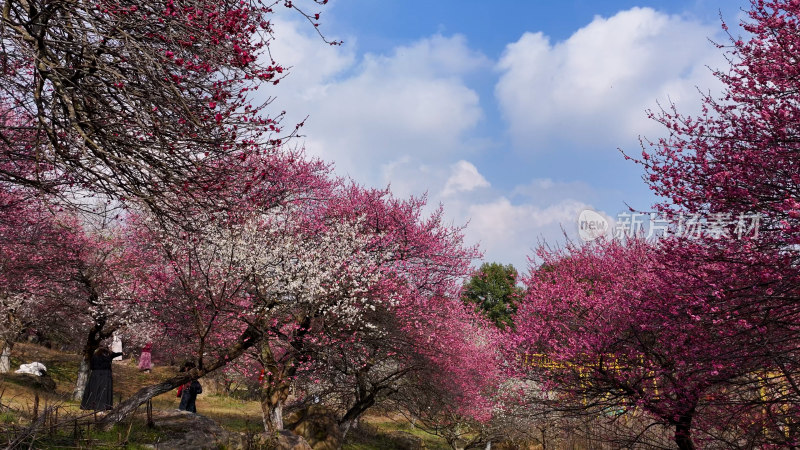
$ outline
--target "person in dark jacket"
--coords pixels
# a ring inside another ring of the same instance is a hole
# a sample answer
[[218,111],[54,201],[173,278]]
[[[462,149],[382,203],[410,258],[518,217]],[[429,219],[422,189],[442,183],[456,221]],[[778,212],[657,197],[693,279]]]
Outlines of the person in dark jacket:
[[195,413],[197,413],[196,408],[196,399],[198,394],[202,393],[202,386],[196,379],[185,385],[182,391],[179,409]]
[[[179,406],[179,410],[184,410],[189,412],[196,413],[196,399],[198,394],[202,393],[202,386],[197,380],[194,380],[179,387],[178,392],[178,396],[181,398]],[[186,372],[194,368],[195,364],[190,361],[186,361],[180,371],[182,372]]]
[[121,356],[121,352],[113,353],[106,346],[102,346],[95,351],[90,360],[90,376],[81,401],[81,409],[86,410],[104,411],[112,409],[113,399],[113,383],[111,367],[113,358]]

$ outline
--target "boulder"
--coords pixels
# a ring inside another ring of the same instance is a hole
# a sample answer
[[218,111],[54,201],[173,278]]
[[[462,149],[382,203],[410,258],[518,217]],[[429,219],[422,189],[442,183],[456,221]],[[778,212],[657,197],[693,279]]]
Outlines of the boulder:
[[170,436],[168,439],[154,444],[154,447],[163,450],[195,449],[200,450],[215,450],[221,448],[235,450],[244,448],[242,435],[238,433],[233,433],[223,429],[213,420],[204,416],[175,409],[177,410],[153,411],[153,418],[156,428]]
[[277,450],[312,450],[312,448],[304,438],[293,433],[287,430],[281,430],[277,437]]
[[27,373],[8,373],[3,375],[3,378],[8,381],[19,385],[29,387],[41,391],[52,393],[56,391],[56,382],[47,374],[40,376],[34,375]]
[[165,411],[153,411],[153,418],[156,428],[160,430],[162,434],[166,434],[170,438],[151,444],[148,448],[156,448],[160,450],[216,450],[220,449],[233,450],[253,450],[257,449],[284,450],[312,450],[311,446],[300,436],[286,430],[282,431],[276,436],[270,436],[264,433],[253,436],[242,433],[228,432],[211,419],[201,415],[179,410],[167,410]]
[[334,415],[329,411],[323,407],[318,405],[312,405],[305,408],[295,411],[288,415],[285,421],[285,428],[304,438],[313,450],[339,450],[342,446],[343,438],[337,422]]
[[410,433],[402,431],[395,431],[388,433],[388,437],[392,440],[394,448],[398,450],[421,450],[425,448],[425,444],[423,439]]
[[537,442],[529,441],[516,441],[504,440],[496,443],[492,443],[491,450],[539,450],[543,447]]
[[253,435],[251,434],[246,434],[244,444],[244,449],[251,450],[312,450],[311,446],[301,437],[287,430],[283,430],[275,434],[262,433]]

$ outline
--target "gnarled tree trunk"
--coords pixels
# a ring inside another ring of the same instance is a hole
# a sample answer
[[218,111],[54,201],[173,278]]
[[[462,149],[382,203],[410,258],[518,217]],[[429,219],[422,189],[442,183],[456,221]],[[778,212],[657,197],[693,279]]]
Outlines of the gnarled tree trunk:
[[76,384],[75,388],[72,395],[73,400],[77,401],[81,401],[88,381],[90,369],[89,360],[85,358],[81,360],[79,367]]
[[0,319],[0,373],[8,373],[11,369],[10,355],[15,343],[27,325],[12,311],[15,307],[4,302],[7,296],[0,294],[0,304],[6,311]]
[[345,439],[348,433],[357,423],[362,414],[368,409],[374,405],[375,395],[370,395],[369,397],[351,407],[339,421],[339,428],[342,434],[342,439]]
[[264,369],[264,373],[260,390],[260,398],[264,427],[266,432],[273,434],[284,429],[283,416],[283,409],[290,392],[290,381],[296,370],[291,357],[287,354],[281,361],[277,361],[268,340],[264,340],[261,345],[259,359]]
[[368,364],[356,373],[357,389],[354,402],[339,421],[339,428],[342,434],[342,439],[346,438],[347,434],[364,412],[375,404],[376,397],[382,388],[379,386],[370,385],[366,377],[372,365]]
[[679,450],[694,450],[695,448],[691,436],[691,428],[694,411],[694,407],[689,411],[680,415],[676,424],[675,425],[675,441]]
[[283,409],[285,405],[285,399],[288,394],[285,396],[280,392],[274,392],[270,395],[262,397],[261,402],[262,414],[265,430],[266,431],[271,434],[284,430],[283,413]]
[[10,360],[10,356],[13,343],[5,340],[0,340],[0,373],[8,373],[11,367]]
[[[117,328],[116,326],[106,329],[107,319],[105,315],[101,312],[97,314],[93,314],[93,323],[91,328],[86,335],[86,341],[82,353],[82,359],[78,371],[76,385],[72,397],[74,401],[81,401],[89,378],[90,366],[90,361],[93,354],[99,347],[101,342],[112,335]],[[79,275],[79,280],[84,286],[88,293],[87,302],[92,307],[97,307],[99,303],[99,296],[91,278],[81,272]]]
[[279,328],[272,327],[271,332],[276,336],[281,336],[282,342],[286,344],[285,351],[279,358],[275,358],[275,353],[269,339],[263,340],[260,347],[259,360],[264,370],[260,395],[261,395],[262,416],[266,432],[273,433],[283,430],[283,408],[290,392],[291,382],[297,370],[297,356],[302,354],[304,347],[303,339],[310,329],[312,316],[304,316],[298,323],[299,327],[291,335],[284,335]]
[[359,419],[368,409],[372,407],[382,398],[388,397],[397,392],[393,385],[411,371],[411,368],[405,368],[388,374],[378,379],[370,380],[369,375],[374,365],[370,363],[365,365],[355,373],[356,379],[356,389],[353,403],[338,422],[343,440],[349,431],[357,424]]

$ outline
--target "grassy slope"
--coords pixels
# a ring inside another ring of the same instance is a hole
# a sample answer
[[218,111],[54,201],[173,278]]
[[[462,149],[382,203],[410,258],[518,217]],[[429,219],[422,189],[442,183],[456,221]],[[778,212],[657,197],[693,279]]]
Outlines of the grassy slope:
[[347,441],[342,450],[391,450],[402,447],[398,443],[397,435],[410,434],[422,440],[425,449],[432,450],[446,450],[450,448],[443,439],[414,427],[407,421],[400,417],[370,416],[363,420],[360,429],[352,432],[348,437]]
[[[80,359],[78,355],[60,352],[32,344],[18,343],[12,353],[12,370],[21,364],[36,361],[42,362],[47,368],[49,374],[56,383],[56,392],[51,394],[39,391],[40,411],[46,406],[57,405],[60,422],[67,416],[89,418],[90,414],[79,409],[79,402],[71,401],[71,394],[75,383]],[[343,449],[348,450],[397,449],[395,436],[399,433],[409,433],[422,439],[426,448],[435,450],[448,448],[442,439],[411,427],[407,421],[397,418],[373,416],[365,418],[366,425],[363,430],[352,433]],[[257,433],[262,429],[260,406],[256,401],[245,401],[219,395],[200,394],[197,401],[198,412],[214,420],[226,429],[233,431]],[[165,438],[158,431],[146,428],[144,408],[140,408],[132,422],[127,422],[106,433],[91,431],[88,437],[96,447],[102,448],[104,444],[118,448],[136,449]],[[28,386],[19,384],[15,377],[0,374],[0,404],[11,407],[14,411],[0,410],[0,435],[4,425],[12,424],[22,426],[29,423],[36,391]],[[151,373],[139,373],[133,361],[129,360],[113,363],[115,402],[132,394],[142,387],[162,380],[175,373],[176,367],[156,366]],[[177,408],[178,400],[174,391],[153,398],[153,408],[165,410]],[[72,436],[75,431],[71,428],[61,432]],[[49,441],[56,448],[58,439],[54,438]],[[120,446],[116,444],[125,440],[128,435],[127,444]],[[6,442],[0,436],[0,443]]]

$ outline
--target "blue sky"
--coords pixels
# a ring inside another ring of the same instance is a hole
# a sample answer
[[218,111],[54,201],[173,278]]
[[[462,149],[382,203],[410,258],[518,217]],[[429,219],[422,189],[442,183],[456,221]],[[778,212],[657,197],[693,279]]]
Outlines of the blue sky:
[[647,109],[673,102],[683,111],[692,112],[699,108],[699,89],[718,93],[720,87],[707,68],[727,67],[722,53],[707,40],[726,42],[720,27],[720,13],[736,34],[746,0],[613,1],[573,0],[563,1],[335,0],[322,9],[321,28],[328,38],[345,41],[341,47],[328,47],[296,15],[281,13],[276,20],[276,40],[270,48],[275,59],[292,68],[289,77],[267,93],[276,97],[272,110],[286,109],[288,123],[309,116],[301,143],[309,154],[334,163],[337,172],[369,186],[390,186],[398,196],[427,194],[432,205],[443,204],[448,219],[457,224],[467,223],[466,241],[480,244],[487,261],[510,263],[525,271],[527,257],[541,239],[551,243],[564,242],[563,232],[575,237],[577,216],[583,209],[594,209],[612,220],[629,205],[646,211],[654,199],[641,179],[641,168],[623,159],[618,149],[638,156],[640,135],[654,140],[666,132],[646,116]]

